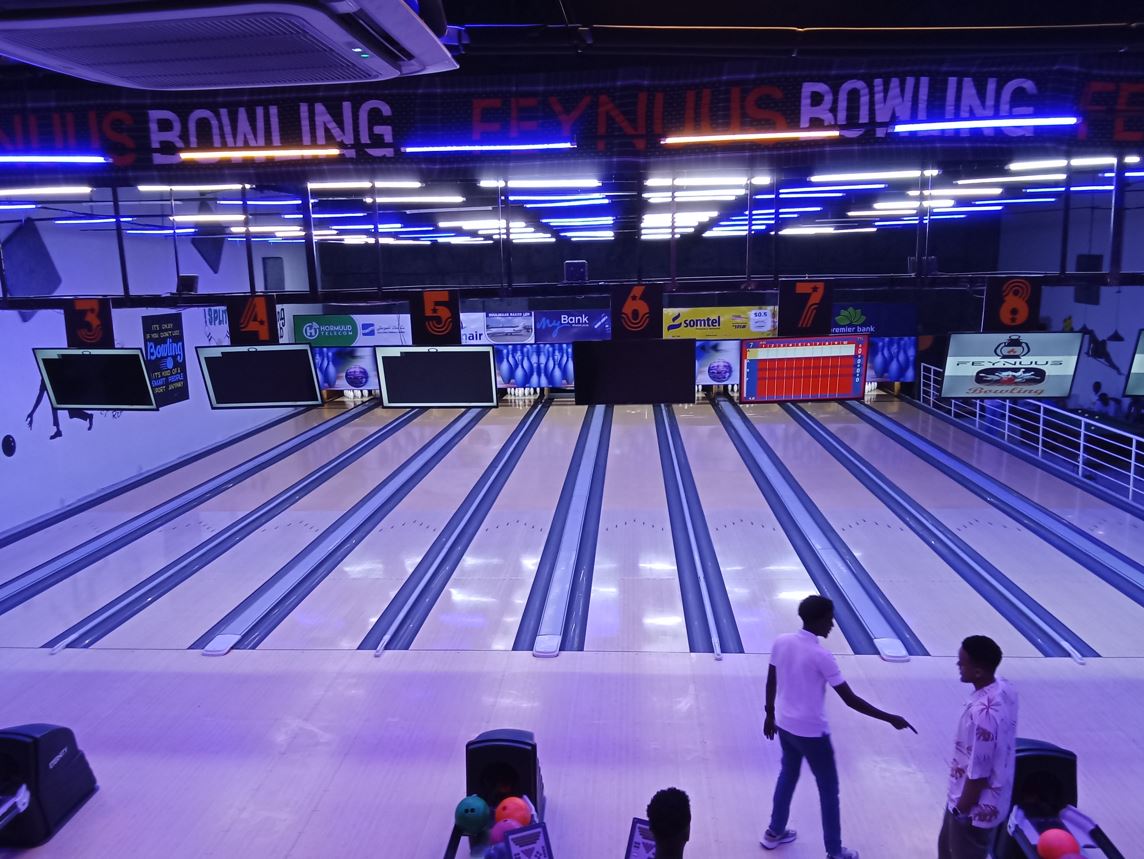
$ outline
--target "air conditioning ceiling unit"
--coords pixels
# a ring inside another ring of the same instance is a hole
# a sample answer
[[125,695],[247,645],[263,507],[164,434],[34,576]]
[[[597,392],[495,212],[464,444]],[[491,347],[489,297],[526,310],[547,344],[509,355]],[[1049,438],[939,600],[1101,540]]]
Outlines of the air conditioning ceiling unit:
[[456,62],[425,20],[431,20],[444,36],[441,0],[425,0],[421,15],[404,0],[267,0],[263,2],[181,2],[177,0],[100,2],[89,0],[11,0],[0,3],[0,53],[19,61],[88,80],[125,87],[161,90],[221,89],[357,83],[456,69]]

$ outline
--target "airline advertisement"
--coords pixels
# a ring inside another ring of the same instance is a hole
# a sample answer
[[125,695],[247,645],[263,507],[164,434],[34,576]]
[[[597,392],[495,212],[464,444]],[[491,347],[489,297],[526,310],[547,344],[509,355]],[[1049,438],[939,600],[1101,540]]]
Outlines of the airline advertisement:
[[947,398],[1038,398],[1067,397],[1071,390],[1083,333],[1058,333],[1026,332],[1018,335],[966,333],[950,335],[941,396]]
[[663,308],[663,338],[668,339],[727,340],[757,339],[777,336],[777,308],[773,306],[737,306],[730,307]]

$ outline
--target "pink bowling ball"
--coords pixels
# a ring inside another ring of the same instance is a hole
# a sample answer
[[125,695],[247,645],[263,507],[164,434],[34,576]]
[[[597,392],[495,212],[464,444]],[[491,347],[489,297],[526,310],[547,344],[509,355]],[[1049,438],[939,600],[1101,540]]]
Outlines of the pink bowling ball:
[[494,824],[490,830],[489,835],[490,842],[493,844],[499,844],[503,842],[507,832],[520,828],[521,824],[517,821],[513,819],[504,819]]

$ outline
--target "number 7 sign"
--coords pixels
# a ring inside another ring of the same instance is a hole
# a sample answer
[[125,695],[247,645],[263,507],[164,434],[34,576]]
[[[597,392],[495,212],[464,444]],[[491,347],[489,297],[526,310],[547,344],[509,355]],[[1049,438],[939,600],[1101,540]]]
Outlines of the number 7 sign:
[[829,283],[822,281],[804,281],[780,283],[778,337],[787,337],[823,336],[830,334],[831,324],[832,290]]

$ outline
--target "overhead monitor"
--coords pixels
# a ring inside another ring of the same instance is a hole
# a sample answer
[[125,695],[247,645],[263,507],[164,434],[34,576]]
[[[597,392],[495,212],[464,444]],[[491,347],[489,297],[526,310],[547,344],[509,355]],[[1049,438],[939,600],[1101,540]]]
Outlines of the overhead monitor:
[[1071,390],[1083,334],[1076,332],[1057,333],[1023,332],[1019,334],[977,333],[951,333],[944,372],[941,396],[947,398],[1065,398]]
[[608,340],[604,341],[579,341],[572,344],[577,404],[628,404],[695,403],[695,346],[693,340]]
[[1144,396],[1144,329],[1138,337],[1136,348],[1133,357],[1124,394],[1126,396]]
[[391,407],[495,407],[498,401],[497,378],[492,346],[386,346],[375,348],[383,406]]
[[57,409],[128,410],[157,410],[142,350],[138,349],[71,349],[35,348],[34,353],[52,406]]
[[219,346],[197,347],[197,352],[211,407],[216,409],[239,408],[282,408],[320,405],[322,400],[310,347],[304,343],[254,346]]
[[844,335],[840,336],[752,340],[742,341],[740,401],[746,403],[794,401],[861,399],[864,394],[869,340],[866,335]]

